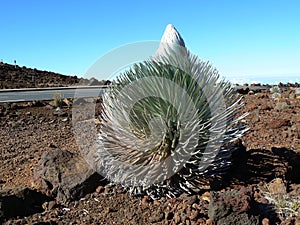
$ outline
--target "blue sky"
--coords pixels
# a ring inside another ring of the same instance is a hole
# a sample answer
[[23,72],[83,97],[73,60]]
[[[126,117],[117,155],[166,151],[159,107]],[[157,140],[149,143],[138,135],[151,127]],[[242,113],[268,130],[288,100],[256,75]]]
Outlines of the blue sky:
[[280,1],[276,0],[228,1],[222,0],[168,1],[102,1],[91,0],[87,1],[55,0],[48,1],[20,0],[1,1],[0,26],[0,57],[4,62],[12,64],[15,59],[19,65],[73,75],[83,76],[91,65],[101,56],[121,45],[139,41],[160,40],[167,24],[172,23],[181,34],[190,50],[204,60],[208,60],[219,70],[220,74],[226,77],[246,78],[263,76],[278,77],[291,76],[298,80],[300,74],[300,1],[296,0]]

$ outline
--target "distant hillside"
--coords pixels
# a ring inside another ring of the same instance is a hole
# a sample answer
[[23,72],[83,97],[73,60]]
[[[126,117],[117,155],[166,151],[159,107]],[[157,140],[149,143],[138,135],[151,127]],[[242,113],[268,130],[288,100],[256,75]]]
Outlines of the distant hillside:
[[12,65],[0,62],[0,89],[24,88],[45,87],[54,87],[75,86],[80,84],[91,85],[97,85],[106,84],[110,81],[99,81],[92,77],[90,80],[79,78],[76,76],[69,76],[56,73],[48,71],[43,71],[36,69],[28,68],[24,66],[22,67]]
[[67,76],[56,73],[34,69],[23,67],[16,66],[4,63],[0,63],[0,89],[15,88],[19,88],[42,87],[57,87],[75,85],[79,83],[80,79],[75,76]]

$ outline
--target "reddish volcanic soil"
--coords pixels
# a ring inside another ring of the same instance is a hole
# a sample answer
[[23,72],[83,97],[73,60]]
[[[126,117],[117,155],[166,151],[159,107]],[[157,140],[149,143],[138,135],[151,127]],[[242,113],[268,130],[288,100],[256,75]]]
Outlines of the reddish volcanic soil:
[[[212,192],[206,191],[193,195],[182,195],[175,199],[164,198],[157,200],[152,200],[147,197],[133,196],[116,186],[102,185],[82,198],[71,202],[64,206],[56,203],[51,199],[43,203],[43,212],[35,212],[25,216],[13,216],[4,219],[4,224],[222,224],[212,222],[219,212],[215,207],[222,201],[222,209],[229,205],[233,208],[232,215],[227,221],[233,221],[241,215],[252,215],[258,219],[256,224],[300,224],[300,187],[299,180],[300,168],[300,97],[294,94],[294,89],[285,89],[282,93],[282,97],[278,100],[272,99],[269,91],[244,93],[243,97],[244,105],[241,111],[250,113],[245,119],[248,124],[249,131],[242,139],[242,143],[245,147],[246,151],[240,154],[228,176],[224,177],[224,184],[210,188]],[[0,105],[0,147],[1,153],[0,190],[22,186],[32,189],[32,173],[43,153],[55,149],[67,150],[77,154],[78,150],[72,129],[71,113],[72,109],[66,105],[62,107],[63,113],[59,115],[55,115],[55,109],[50,102],[31,102],[27,103],[6,103]],[[288,212],[280,211],[279,206],[272,202],[272,198],[276,199],[278,194],[286,196],[285,202],[291,201],[295,202],[290,205],[286,203],[285,207],[291,207],[293,211]],[[221,197],[223,193],[239,193],[231,198]],[[238,210],[233,209],[237,201],[239,205]],[[0,203],[0,218],[1,216],[1,201]],[[216,193],[220,197],[214,197]]]

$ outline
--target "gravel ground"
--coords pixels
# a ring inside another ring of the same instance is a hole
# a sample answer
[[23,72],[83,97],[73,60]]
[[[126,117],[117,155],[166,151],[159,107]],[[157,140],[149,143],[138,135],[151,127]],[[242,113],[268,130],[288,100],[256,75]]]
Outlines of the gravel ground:
[[[259,224],[276,224],[296,224],[299,219],[299,213],[288,216],[271,207],[270,200],[267,195],[272,184],[279,185],[284,184],[286,188],[286,194],[289,200],[300,198],[299,174],[294,165],[299,163],[300,145],[300,97],[294,95],[293,89],[283,90],[282,97],[278,100],[273,99],[268,91],[254,93],[250,92],[243,95],[245,104],[241,111],[250,113],[245,119],[249,127],[249,132],[242,138],[242,142],[246,149],[247,167],[243,171],[237,166],[232,169],[232,175],[225,178],[226,184],[219,188],[211,189],[219,194],[235,190],[239,191],[246,187],[251,193],[249,202],[253,203],[253,214],[259,218]],[[94,192],[87,195],[83,198],[63,206],[56,204],[52,199],[43,204],[44,211],[24,217],[10,218],[3,223],[8,224],[213,224],[208,212],[212,201],[212,192],[204,191],[194,195],[182,195],[174,199],[164,198],[155,201],[145,196],[132,196],[119,187],[111,185],[104,185],[97,188]],[[62,107],[62,113],[57,116],[51,102],[30,102],[28,103],[10,103],[0,105],[0,148],[1,152],[0,189],[23,186],[32,188],[32,173],[43,152],[55,149],[67,150],[79,154],[72,129],[71,113],[72,109],[67,106]],[[273,182],[276,177],[283,178],[278,182]]]

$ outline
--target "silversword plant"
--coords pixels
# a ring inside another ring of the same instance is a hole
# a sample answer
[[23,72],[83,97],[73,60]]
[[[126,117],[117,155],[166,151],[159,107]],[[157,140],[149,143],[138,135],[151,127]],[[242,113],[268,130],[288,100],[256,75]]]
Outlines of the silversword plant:
[[[232,88],[231,84],[220,78],[217,70],[208,63],[201,60],[189,52],[185,47],[182,39],[174,27],[168,26],[172,33],[167,33],[176,41],[164,41],[153,57],[143,62],[135,64],[129,70],[124,72],[114,81],[114,85],[103,97],[103,111],[97,151],[95,153],[97,170],[109,180],[128,188],[132,193],[139,194],[147,193],[153,198],[164,196],[175,196],[184,192],[191,193],[199,191],[207,186],[206,178],[221,175],[228,169],[231,163],[232,154],[236,149],[234,142],[243,135],[246,130],[244,125],[240,121],[242,117],[237,116],[238,111],[242,105],[238,96]],[[180,40],[179,44],[176,40]]]

